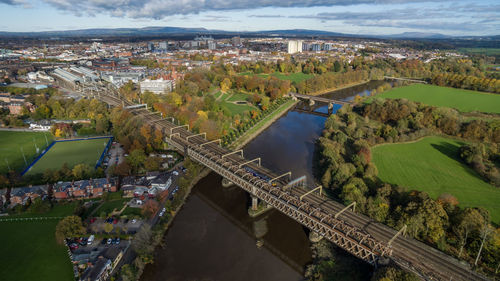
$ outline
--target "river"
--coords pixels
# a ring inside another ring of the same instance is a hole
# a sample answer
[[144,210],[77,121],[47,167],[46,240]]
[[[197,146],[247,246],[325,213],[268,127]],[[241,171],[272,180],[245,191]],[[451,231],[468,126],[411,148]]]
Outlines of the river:
[[[307,231],[303,226],[274,209],[255,219],[248,216],[247,210],[250,203],[250,196],[236,185],[225,189],[221,184],[221,176],[211,173],[197,183],[188,199],[164,237],[164,247],[156,249],[155,263],[147,266],[141,279],[145,281],[168,280],[240,280],[244,281],[263,280],[302,280],[305,266],[313,260]],[[262,165],[276,172],[291,171],[294,178],[305,175],[312,186],[314,182],[313,171],[313,157],[315,140],[320,136],[326,117],[292,109],[244,147],[244,153],[247,158],[262,157]],[[381,85],[384,81],[372,81],[367,83],[325,94],[324,97],[346,100],[351,100],[356,94],[367,95],[373,89]],[[326,113],[327,107],[319,105],[312,108],[317,112]],[[259,239],[265,246],[259,247],[255,244]],[[302,103],[299,107],[308,107]]]

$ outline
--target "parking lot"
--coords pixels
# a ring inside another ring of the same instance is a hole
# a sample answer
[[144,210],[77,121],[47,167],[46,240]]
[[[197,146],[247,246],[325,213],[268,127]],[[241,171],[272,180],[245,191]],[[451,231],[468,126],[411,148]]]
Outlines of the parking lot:
[[89,228],[91,233],[105,233],[105,224],[109,224],[113,225],[113,229],[110,233],[114,233],[114,231],[118,230],[121,232],[129,234],[133,234],[137,232],[143,223],[141,219],[126,219],[110,218],[106,219],[98,218],[94,218],[90,220]]
[[108,167],[112,166],[116,166],[123,162],[124,160],[124,156],[125,152],[124,150],[119,143],[115,142],[113,142],[108,152],[107,156],[106,156],[103,164],[108,166]]

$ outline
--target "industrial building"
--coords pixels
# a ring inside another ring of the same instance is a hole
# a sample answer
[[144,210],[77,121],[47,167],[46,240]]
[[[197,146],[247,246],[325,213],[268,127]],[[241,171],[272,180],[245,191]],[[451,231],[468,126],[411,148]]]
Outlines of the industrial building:
[[66,70],[61,68],[56,68],[52,74],[56,81],[58,83],[63,86],[71,89],[76,90],[79,85],[83,82],[82,78]]

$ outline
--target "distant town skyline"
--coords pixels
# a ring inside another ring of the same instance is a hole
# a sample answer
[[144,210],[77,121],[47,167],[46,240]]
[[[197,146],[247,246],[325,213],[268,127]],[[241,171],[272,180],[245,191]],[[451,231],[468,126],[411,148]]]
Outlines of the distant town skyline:
[[340,0],[308,0],[304,1],[292,0],[273,1],[265,0],[240,0],[236,1],[214,0],[210,1],[188,0],[181,1],[171,0],[110,0],[106,1],[92,0],[88,1],[70,0],[0,0],[0,31],[25,32],[68,30],[95,28],[134,28],[152,26],[170,26],[215,29],[231,31],[250,31],[284,29],[312,29],[343,33],[383,35],[407,32],[439,33],[447,35],[500,35],[500,5],[497,1],[487,0],[483,1],[457,0],[424,1],[418,0],[409,1],[399,0],[356,0],[352,1]]

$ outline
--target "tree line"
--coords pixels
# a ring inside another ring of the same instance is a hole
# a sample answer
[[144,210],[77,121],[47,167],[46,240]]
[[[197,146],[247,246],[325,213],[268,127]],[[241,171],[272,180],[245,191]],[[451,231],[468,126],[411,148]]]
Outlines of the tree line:
[[408,226],[407,233],[413,237],[435,245],[439,249],[480,266],[490,273],[498,271],[500,258],[500,231],[491,225],[488,211],[482,208],[460,208],[457,199],[451,195],[445,194],[434,200],[426,192],[408,191],[404,188],[382,182],[378,177],[378,170],[372,161],[371,148],[374,144],[399,141],[406,141],[437,133],[446,134],[486,143],[497,152],[495,144],[500,141],[500,124],[475,120],[468,122],[461,121],[454,110],[431,107],[405,100],[381,100],[368,104],[360,105],[352,109],[344,107],[327,119],[323,133],[317,144],[318,175],[323,186],[330,189],[333,195],[347,204],[356,201],[356,209],[377,221],[399,229],[404,225]]

